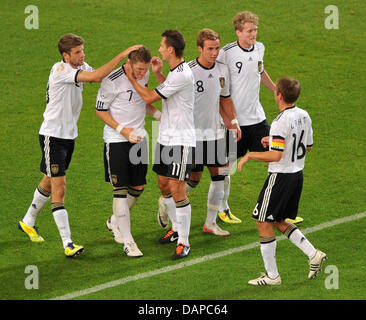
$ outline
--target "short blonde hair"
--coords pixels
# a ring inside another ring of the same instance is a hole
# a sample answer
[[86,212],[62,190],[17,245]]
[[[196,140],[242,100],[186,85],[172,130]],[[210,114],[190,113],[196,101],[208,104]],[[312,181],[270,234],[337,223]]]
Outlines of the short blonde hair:
[[199,45],[202,49],[203,48],[205,39],[206,40],[220,40],[220,37],[218,33],[211,29],[205,28],[198,32],[197,37],[196,41],[198,47]]
[[242,11],[237,13],[233,20],[234,29],[237,30],[241,31],[243,28],[245,22],[251,22],[256,25],[258,25],[258,23],[259,19],[257,15],[249,11]]

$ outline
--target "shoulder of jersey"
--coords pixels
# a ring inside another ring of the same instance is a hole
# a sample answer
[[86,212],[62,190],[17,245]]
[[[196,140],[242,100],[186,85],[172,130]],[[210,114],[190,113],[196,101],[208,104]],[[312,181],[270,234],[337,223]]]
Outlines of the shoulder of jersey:
[[189,63],[188,61],[188,65],[191,69],[197,65],[197,62],[195,58],[193,61],[192,59]]
[[119,68],[113,71],[107,76],[110,81],[114,81],[119,78],[124,74],[124,71],[122,67]]
[[264,48],[264,44],[261,42],[256,41],[255,46],[257,46],[259,48]]
[[61,74],[65,72],[68,68],[67,69],[67,64],[65,62],[61,61],[60,61],[58,62],[57,62],[52,66],[51,71],[55,73],[56,74]]
[[237,42],[236,41],[231,43],[230,43],[226,45],[222,48],[224,51],[227,51],[238,46]]

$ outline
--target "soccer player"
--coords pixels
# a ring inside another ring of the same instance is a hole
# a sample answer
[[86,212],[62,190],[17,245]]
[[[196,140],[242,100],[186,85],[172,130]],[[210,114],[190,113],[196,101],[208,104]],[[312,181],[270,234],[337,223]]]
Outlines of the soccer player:
[[[207,166],[211,176],[211,181],[208,195],[206,220],[202,230],[207,233],[211,233],[218,236],[230,236],[229,232],[220,228],[216,222],[217,212],[224,196],[224,190],[225,168],[228,164],[227,160],[226,151],[225,127],[220,116],[220,111],[224,114],[230,124],[230,128],[240,141],[241,133],[230,96],[229,85],[229,75],[226,65],[216,61],[220,48],[220,37],[216,32],[210,29],[204,29],[198,32],[196,41],[200,55],[197,59],[190,61],[188,64],[192,71],[195,79],[195,92],[194,117],[196,132],[196,137],[195,162],[186,187],[187,193],[193,188],[197,186],[201,179],[204,166]],[[164,216],[165,210],[160,201],[158,216],[158,220],[161,227],[164,228],[166,220]],[[170,242],[169,235],[162,242]]]
[[[146,111],[151,115],[161,112],[148,104],[140,97],[126,76],[123,65],[103,79],[98,94],[96,104],[96,115],[105,122],[104,133],[104,152],[105,180],[113,185],[113,214],[106,222],[108,230],[112,232],[117,243],[124,243],[124,252],[130,257],[139,257],[143,256],[133,238],[130,228],[130,211],[134,206],[145,188],[148,159],[148,152],[146,138],[146,132],[144,128]],[[143,46],[138,49],[130,52],[128,58],[131,64],[133,77],[143,86],[148,87],[149,71],[151,55],[147,48]]]
[[263,144],[268,145],[270,150],[263,152],[248,152],[239,162],[238,171],[242,171],[242,166],[251,159],[269,163],[268,170],[269,175],[261,191],[253,213],[253,218],[257,220],[257,227],[260,238],[260,248],[266,271],[259,278],[248,281],[252,285],[280,285],[281,281],[276,262],[276,240],[273,227],[280,231],[309,258],[310,269],[308,279],[314,278],[321,269],[322,263],[326,258],[326,254],[315,248],[297,227],[285,219],[287,218],[296,219],[303,182],[303,176],[302,171],[304,167],[306,152],[312,149],[313,141],[313,134],[311,118],[306,111],[297,107],[295,103],[300,93],[301,87],[297,80],[289,78],[281,78],[277,80],[274,95],[275,100],[279,107],[280,113],[272,123],[269,136],[262,139]]
[[[269,134],[269,125],[266,119],[265,113],[259,99],[259,94],[261,83],[273,92],[275,87],[270,77],[264,68],[263,60],[265,48],[261,42],[256,41],[258,29],[258,16],[248,11],[243,11],[236,14],[233,20],[234,29],[238,39],[234,42],[228,44],[221,49],[219,54],[218,61],[225,63],[228,67],[230,72],[230,91],[242,133],[242,139],[238,142],[236,154],[232,154],[230,158],[231,166],[239,158],[245,155],[248,150],[253,151],[263,151],[267,150],[261,145],[261,139]],[[235,223],[239,221],[231,212],[228,203],[228,199],[230,191],[230,175],[225,176],[225,194],[219,216],[223,221],[230,223]]]
[[65,208],[64,203],[66,188],[66,172],[70,163],[74,148],[74,141],[78,134],[77,123],[82,107],[83,82],[99,82],[115,68],[128,54],[132,50],[137,49],[136,45],[122,52],[106,64],[95,70],[85,62],[84,41],[81,37],[73,34],[66,34],[59,39],[58,48],[63,60],[54,64],[50,73],[47,87],[46,104],[46,109],[43,115],[44,119],[39,132],[39,137],[42,155],[40,170],[43,174],[43,178],[35,190],[32,202],[26,214],[18,224],[19,229],[27,234],[32,242],[44,242],[35,225],[36,219],[48,201],[52,196],[52,212],[60,234],[66,257],[73,257],[83,252],[84,247],[73,243],[68,218],[68,213]]
[[[160,85],[154,90],[141,86],[132,75],[132,68],[127,63],[125,68],[127,77],[141,97],[149,104],[162,99],[162,112],[153,170],[158,174],[158,185],[167,204],[169,217],[173,226],[171,241],[178,237],[178,244],[172,259],[180,259],[188,256],[190,251],[189,236],[191,217],[191,208],[189,200],[186,195],[185,185],[188,180],[192,165],[192,159],[196,141],[193,115],[194,93],[194,78],[190,68],[183,58],[185,45],[185,41],[182,34],[176,30],[167,30],[162,35],[159,51],[163,58],[152,57],[152,70]],[[170,70],[166,78],[162,73],[162,60],[168,62]]]

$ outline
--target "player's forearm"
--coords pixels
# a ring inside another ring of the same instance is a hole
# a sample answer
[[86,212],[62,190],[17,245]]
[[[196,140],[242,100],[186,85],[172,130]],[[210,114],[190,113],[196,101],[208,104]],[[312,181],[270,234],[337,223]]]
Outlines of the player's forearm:
[[160,121],[161,115],[161,114],[160,110],[153,106],[154,105],[148,104],[146,106],[146,110],[148,114],[157,120]]
[[105,124],[106,124],[110,127],[114,129],[115,129],[118,127],[119,123],[115,121],[115,120],[111,115],[109,111],[98,111],[97,109],[96,114]]
[[271,151],[259,152],[249,152],[246,156],[249,158],[247,159],[254,160],[264,162],[277,162],[281,160],[282,156],[282,152],[270,150]]
[[166,79],[164,75],[160,72],[154,72],[154,74],[159,84],[162,84]]
[[134,77],[130,76],[127,77],[137,92],[144,101],[148,104],[150,104],[159,100],[160,100],[160,98],[155,91],[145,87],[140,84]]
[[221,96],[220,101],[220,106],[219,110],[220,114],[223,119],[225,123],[225,125],[227,121],[229,125],[230,124],[232,120],[236,119],[236,115],[233,103],[231,98],[222,98]]
[[262,74],[261,75],[261,83],[265,86],[270,90],[271,90],[273,93],[275,89],[275,85],[266,71],[264,70]]

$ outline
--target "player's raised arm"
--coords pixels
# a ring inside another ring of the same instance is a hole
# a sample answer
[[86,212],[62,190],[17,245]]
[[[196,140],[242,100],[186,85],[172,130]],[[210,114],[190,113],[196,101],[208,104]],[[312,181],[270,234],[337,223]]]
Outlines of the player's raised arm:
[[155,76],[159,83],[160,84],[162,84],[165,80],[166,79],[164,75],[162,73],[162,69],[163,63],[161,59],[157,57],[153,57],[151,61],[152,66],[152,70]]
[[77,76],[77,82],[101,82],[103,78],[107,76],[110,72],[112,72],[121,61],[126,58],[131,51],[136,50],[142,46],[140,45],[134,45],[125,50],[119,54],[110,61],[97,69],[93,71],[88,71],[80,70]]

